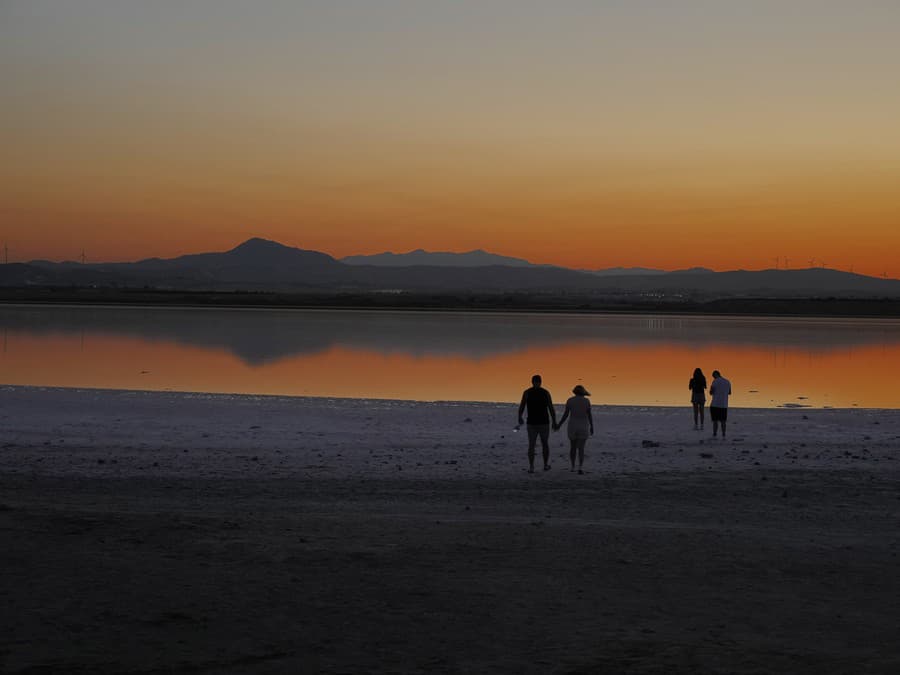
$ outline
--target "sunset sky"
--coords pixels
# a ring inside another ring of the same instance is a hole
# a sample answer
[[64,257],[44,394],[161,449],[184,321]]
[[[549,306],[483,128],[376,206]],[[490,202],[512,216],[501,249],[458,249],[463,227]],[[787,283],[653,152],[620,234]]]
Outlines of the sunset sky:
[[792,267],[820,265],[900,278],[900,3],[893,0],[734,0],[647,1],[415,0],[0,0],[0,234],[13,262],[40,258],[109,261],[227,249],[254,235],[339,256],[387,251],[484,249],[540,262],[591,268],[640,265],[672,269],[700,265],[718,269],[774,267],[776,255]]

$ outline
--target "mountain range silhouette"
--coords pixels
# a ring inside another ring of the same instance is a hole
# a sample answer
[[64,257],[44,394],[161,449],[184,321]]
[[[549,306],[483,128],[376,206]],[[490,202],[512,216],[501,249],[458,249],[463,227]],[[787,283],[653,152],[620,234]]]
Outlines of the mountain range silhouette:
[[0,287],[87,286],[103,288],[152,288],[190,290],[307,291],[326,292],[564,292],[570,294],[664,296],[683,294],[711,297],[743,296],[816,297],[831,296],[900,297],[900,280],[880,278],[823,268],[715,272],[702,267],[668,272],[646,268],[618,268],[588,271],[534,263],[478,250],[465,253],[430,253],[421,249],[405,254],[380,254],[373,256],[353,256],[340,260],[321,252],[301,249],[260,238],[252,238],[227,251],[192,254],[169,259],[152,258],[131,262],[102,263],[54,262],[44,260],[0,265]]

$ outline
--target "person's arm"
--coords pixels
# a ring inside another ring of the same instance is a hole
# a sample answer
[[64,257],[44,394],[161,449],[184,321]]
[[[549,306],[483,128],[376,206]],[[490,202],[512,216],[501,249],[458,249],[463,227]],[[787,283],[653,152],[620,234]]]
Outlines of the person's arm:
[[528,395],[527,389],[523,394],[520,405],[518,411],[518,424],[521,425],[524,423],[523,416],[526,407]]
[[689,382],[688,386],[689,390],[692,390],[693,388],[693,380],[692,378]]
[[549,392],[547,392],[547,403],[551,420],[554,425],[556,424],[556,415],[554,407],[551,396]]
[[591,412],[590,404],[588,404],[587,412],[587,416],[589,421],[590,427],[590,434],[593,435],[594,431],[594,425]]
[[561,418],[558,423],[554,422],[554,428],[557,429],[561,427],[568,417],[570,413],[570,407],[567,401],[564,412]]

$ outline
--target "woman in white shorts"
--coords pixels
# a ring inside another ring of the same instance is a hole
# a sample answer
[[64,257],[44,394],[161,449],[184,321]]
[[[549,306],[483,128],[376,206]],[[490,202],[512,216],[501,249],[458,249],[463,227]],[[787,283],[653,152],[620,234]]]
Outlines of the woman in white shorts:
[[591,395],[580,383],[572,389],[574,395],[567,400],[564,412],[558,424],[554,425],[554,430],[558,430],[568,418],[567,432],[570,442],[570,449],[571,471],[575,470],[576,453],[579,461],[578,468],[578,473],[583,474],[583,465],[586,440],[592,435],[594,430],[590,407],[590,402],[586,397]]

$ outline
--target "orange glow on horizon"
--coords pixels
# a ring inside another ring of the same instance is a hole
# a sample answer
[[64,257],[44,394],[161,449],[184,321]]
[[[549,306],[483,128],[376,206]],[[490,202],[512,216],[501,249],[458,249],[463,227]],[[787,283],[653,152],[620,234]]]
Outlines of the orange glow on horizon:
[[76,260],[84,249],[90,262],[114,262],[227,250],[256,235],[291,246],[324,252],[337,258],[390,251],[400,253],[416,249],[460,252],[479,249],[536,262],[585,269],[640,266],[670,270],[701,266],[716,270],[763,269],[786,265],[792,269],[820,266],[900,279],[900,202],[892,181],[868,177],[839,185],[835,179],[784,180],[782,185],[751,188],[718,187],[697,188],[676,177],[643,186],[634,173],[611,184],[601,176],[593,188],[587,175],[567,183],[486,176],[482,189],[451,174],[442,187],[423,184],[411,175],[382,185],[327,189],[285,179],[269,183],[201,188],[172,178],[169,184],[123,184],[121,179],[91,176],[72,182],[61,176],[29,179],[11,177],[5,184],[17,187],[0,202],[0,212],[11,226],[4,233],[12,263],[35,259]]

